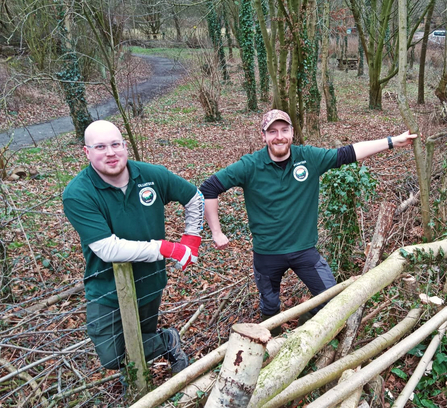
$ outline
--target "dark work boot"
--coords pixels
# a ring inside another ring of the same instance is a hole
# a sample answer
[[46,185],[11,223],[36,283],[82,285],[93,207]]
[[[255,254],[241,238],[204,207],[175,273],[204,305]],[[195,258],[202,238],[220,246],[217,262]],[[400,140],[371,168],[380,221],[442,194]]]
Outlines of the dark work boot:
[[167,355],[168,360],[171,365],[171,371],[173,375],[177,374],[189,365],[188,357],[181,348],[179,332],[174,328],[167,329],[169,336],[169,349]]
[[[270,332],[273,338],[281,334],[282,333],[282,329],[281,326],[278,326],[278,327],[271,329]],[[279,311],[273,315],[266,315],[263,313],[261,313],[262,322],[263,321],[264,321],[279,313]]]

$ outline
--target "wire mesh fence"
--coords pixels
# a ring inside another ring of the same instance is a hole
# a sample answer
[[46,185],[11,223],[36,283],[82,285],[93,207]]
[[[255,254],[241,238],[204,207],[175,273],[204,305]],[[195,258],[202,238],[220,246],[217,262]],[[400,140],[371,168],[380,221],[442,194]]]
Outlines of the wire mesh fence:
[[[4,309],[0,314],[2,329],[0,333],[0,403],[4,406],[42,407],[59,406],[123,406],[132,402],[134,396],[128,392],[129,378],[126,370],[107,370],[101,366],[93,345],[87,334],[86,309],[88,302],[84,297],[82,281],[75,280],[68,284],[41,294],[38,298],[28,300],[17,306]],[[180,331],[200,306],[204,305],[203,312],[183,336],[183,347],[190,361],[196,360],[227,340],[231,326],[234,322],[256,320],[258,316],[252,307],[257,301],[256,289],[247,268],[244,277],[235,280],[225,276],[221,285],[212,285],[197,291],[186,300],[169,302],[170,292],[176,292],[179,288],[168,286],[166,293],[167,302],[162,303],[159,319],[159,327],[176,326]],[[170,376],[169,365],[165,357],[161,356],[150,363],[153,387]],[[201,274],[219,274],[219,272],[202,270]]]

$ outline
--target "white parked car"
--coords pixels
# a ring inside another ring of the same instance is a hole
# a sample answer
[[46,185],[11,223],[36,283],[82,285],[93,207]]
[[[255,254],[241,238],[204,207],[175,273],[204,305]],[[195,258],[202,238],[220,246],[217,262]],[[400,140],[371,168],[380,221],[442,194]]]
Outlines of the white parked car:
[[431,40],[433,42],[439,43],[443,43],[445,40],[446,34],[446,30],[442,29],[437,29],[439,30],[434,30],[429,36],[429,40]]

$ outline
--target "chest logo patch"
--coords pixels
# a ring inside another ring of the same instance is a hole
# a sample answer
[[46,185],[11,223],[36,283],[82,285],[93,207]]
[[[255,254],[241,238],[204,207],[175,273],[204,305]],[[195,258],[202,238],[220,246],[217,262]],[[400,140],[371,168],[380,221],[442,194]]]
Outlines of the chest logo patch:
[[293,175],[296,180],[300,182],[301,182],[305,181],[308,177],[308,170],[305,166],[301,165],[298,165],[293,171]]
[[141,189],[139,193],[140,203],[146,206],[151,206],[155,201],[157,197],[155,190],[150,187],[146,187],[142,189]]

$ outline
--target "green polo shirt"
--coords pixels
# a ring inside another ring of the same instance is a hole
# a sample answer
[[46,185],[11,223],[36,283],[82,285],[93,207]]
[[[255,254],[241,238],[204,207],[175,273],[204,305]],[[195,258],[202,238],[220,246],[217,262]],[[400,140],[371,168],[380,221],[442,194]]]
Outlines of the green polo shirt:
[[326,171],[336,166],[337,158],[337,149],[326,149],[309,146],[297,146],[291,145],[291,159],[284,170],[271,160],[266,147],[254,153],[243,156],[239,161],[216,173],[217,177],[226,190],[232,187],[238,186],[243,188],[250,229],[253,237],[253,250],[260,254],[284,254],[310,248],[316,245],[318,238],[317,224],[319,195],[319,178]]
[[[110,237],[113,233],[119,238],[137,241],[161,240],[165,238],[164,205],[172,201],[177,201],[185,206],[197,192],[196,187],[180,177],[172,173],[162,166],[132,161],[127,161],[130,175],[129,183],[125,194],[119,189],[103,181],[91,165],[79,173],[68,185],[63,194],[63,201],[65,214],[80,236],[82,249],[86,262],[84,279],[86,298],[111,307],[118,307],[117,297],[112,264],[103,261],[92,252],[88,245],[96,241]],[[164,260],[151,263],[140,262],[132,264],[138,298],[140,306],[149,302],[161,293],[167,282]]]

